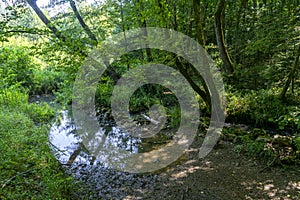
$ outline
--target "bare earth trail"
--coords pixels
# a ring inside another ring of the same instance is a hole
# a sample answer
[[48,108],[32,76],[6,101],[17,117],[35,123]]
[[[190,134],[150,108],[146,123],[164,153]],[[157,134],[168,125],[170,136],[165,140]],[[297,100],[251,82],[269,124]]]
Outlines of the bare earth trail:
[[[127,195],[124,199],[171,199],[200,200],[198,199],[210,200],[225,199],[223,200],[252,199],[270,199],[281,200],[300,199],[300,168],[294,167],[287,169],[283,169],[279,167],[270,169],[262,170],[266,167],[257,161],[243,155],[238,155],[234,150],[234,145],[229,143],[221,142],[208,156],[201,160],[197,160],[197,150],[192,148],[191,149],[184,164],[172,167],[166,172],[159,174],[161,181],[155,183],[154,187],[150,189],[145,188],[143,189],[132,190],[132,195]],[[197,147],[197,144],[192,145]]]
[[300,167],[279,168],[281,167],[268,168],[260,162],[252,158],[242,155],[237,154],[234,150],[234,145],[230,143],[221,141],[210,153],[209,155],[202,159],[198,159],[198,148],[202,142],[195,140],[188,153],[183,156],[181,164],[170,166],[159,173],[146,175],[131,174],[101,169],[96,165],[95,170],[88,170],[88,173],[80,173],[80,179],[87,183],[88,189],[78,196],[79,199],[99,199],[134,200],[138,199],[169,200],[240,200],[244,199],[249,200],[261,200],[265,199],[284,200],[296,200],[300,199]]

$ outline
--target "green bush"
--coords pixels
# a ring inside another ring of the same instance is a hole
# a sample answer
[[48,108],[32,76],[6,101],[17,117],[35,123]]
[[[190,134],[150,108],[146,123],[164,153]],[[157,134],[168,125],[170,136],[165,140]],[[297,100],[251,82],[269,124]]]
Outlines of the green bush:
[[269,128],[284,129],[290,129],[298,131],[300,130],[300,114],[299,107],[295,105],[287,105],[280,100],[277,93],[271,90],[260,90],[258,91],[245,91],[245,94],[242,94],[242,91],[237,92],[227,91],[227,108],[226,110],[227,120],[231,122],[251,124],[255,126],[264,127],[269,126]]
[[9,108],[13,108],[13,109],[22,107],[22,105],[26,104],[28,101],[28,95],[22,92],[18,89],[14,87],[9,87],[11,88],[7,88],[0,90],[0,106],[3,107]]
[[13,110],[11,111],[17,110],[21,113],[25,114],[26,115],[32,120],[36,123],[49,122],[54,115],[54,111],[50,108],[48,104],[44,103],[43,103],[39,105],[35,104],[28,104],[28,95],[20,91],[13,88],[9,88],[7,89],[3,89],[0,93],[0,107],[2,107],[6,109],[7,110]]
[[63,105],[67,105],[72,103],[73,91],[73,81],[68,80],[62,81],[64,82],[59,83],[58,87],[59,87],[58,91],[53,91],[54,94],[56,98],[55,101],[62,104]]
[[65,175],[60,165],[51,152],[48,142],[48,136],[49,128],[48,123],[53,116],[53,112],[48,105],[28,104],[28,95],[16,90],[9,88],[4,90],[0,91],[0,177],[0,199],[71,199],[73,194],[73,190],[75,182],[71,177]]
[[32,88],[31,93],[38,94],[46,94],[53,93],[53,91],[57,91],[62,82],[66,79],[66,73],[65,73],[61,71],[57,71],[49,67],[49,68],[42,69],[36,70],[34,72],[34,77],[33,84]]
[[4,47],[0,47],[0,75],[1,83],[2,87],[9,87],[14,85],[19,84],[24,87],[29,88],[30,88],[33,83],[34,76],[33,73],[35,67],[33,64],[32,58],[30,55],[29,50],[25,48],[27,47],[13,46],[6,46]]
[[101,77],[101,81],[97,86],[95,97],[95,99],[97,106],[104,107],[110,107],[110,98],[112,94],[113,88],[114,88],[113,81],[108,77]]

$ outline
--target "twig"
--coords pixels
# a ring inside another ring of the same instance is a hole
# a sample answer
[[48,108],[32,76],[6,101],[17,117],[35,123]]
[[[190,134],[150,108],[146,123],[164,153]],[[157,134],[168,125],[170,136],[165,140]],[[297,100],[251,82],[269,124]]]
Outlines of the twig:
[[278,158],[279,160],[279,156],[275,156],[273,160],[272,159],[271,163],[267,164],[268,165],[259,171],[261,173],[267,169],[272,167],[272,166],[275,162]]
[[10,178],[2,185],[2,189],[5,187],[7,187],[5,186],[17,177],[23,175],[32,171],[36,169],[34,168],[35,169],[30,169],[26,171],[19,173],[14,176]]

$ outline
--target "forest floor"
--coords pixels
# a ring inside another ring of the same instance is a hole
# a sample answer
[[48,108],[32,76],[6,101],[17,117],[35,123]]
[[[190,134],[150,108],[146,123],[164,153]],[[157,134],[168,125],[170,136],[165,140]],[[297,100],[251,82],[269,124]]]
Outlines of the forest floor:
[[[159,176],[164,176],[164,181],[156,183],[154,189],[140,199],[182,199],[189,200],[210,199],[214,200],[219,199],[228,199],[232,200],[239,199],[282,199],[286,200],[291,199],[300,199],[300,167],[282,168],[278,167],[270,168],[256,160],[250,158],[244,155],[238,155],[234,150],[234,145],[226,142],[221,142],[209,155],[201,160],[197,159],[197,149],[191,148],[186,162],[180,166],[174,167]],[[196,141],[193,146],[199,146]],[[137,199],[129,197],[125,199]]]
[[[300,168],[295,166],[291,167],[279,167],[266,168],[266,165],[262,162],[244,155],[240,155],[234,151],[234,145],[228,142],[221,141],[210,153],[209,155],[202,159],[198,159],[198,148],[201,144],[200,140],[194,142],[189,151],[186,155],[182,157],[182,164],[178,165],[170,166],[162,172],[145,177],[137,175],[137,176],[124,173],[118,173],[112,172],[104,178],[103,172],[97,178],[89,179],[94,181],[94,194],[92,199],[121,199],[125,200],[146,199],[198,200],[202,199],[209,200],[228,200],[245,199],[249,200],[256,199],[293,200],[300,199]],[[84,176],[96,175],[96,171]],[[81,180],[85,179],[81,174]],[[83,195],[86,197],[86,190]],[[95,196],[95,190],[98,195]]]

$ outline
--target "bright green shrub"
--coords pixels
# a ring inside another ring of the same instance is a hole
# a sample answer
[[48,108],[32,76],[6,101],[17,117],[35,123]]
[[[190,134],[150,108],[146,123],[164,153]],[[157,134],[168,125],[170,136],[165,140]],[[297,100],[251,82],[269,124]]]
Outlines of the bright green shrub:
[[270,128],[287,129],[300,130],[300,114],[299,107],[291,105],[289,106],[284,103],[279,99],[277,94],[270,90],[261,90],[257,91],[246,91],[245,94],[240,94],[243,92],[235,92],[227,91],[227,108],[226,110],[227,120],[232,122],[239,123],[251,124],[255,126],[269,126]]
[[66,73],[65,73],[62,71],[57,71],[53,69],[49,68],[46,68],[44,69],[35,70],[34,73],[34,77],[32,89],[31,93],[38,94],[46,94],[53,93],[53,91],[57,91],[62,82],[66,79]]
[[13,46],[6,46],[4,47],[0,47],[0,78],[2,87],[9,87],[14,85],[19,84],[24,87],[29,88],[30,88],[33,82],[34,75],[33,74],[34,69],[34,65],[28,49],[25,48],[27,47]]

